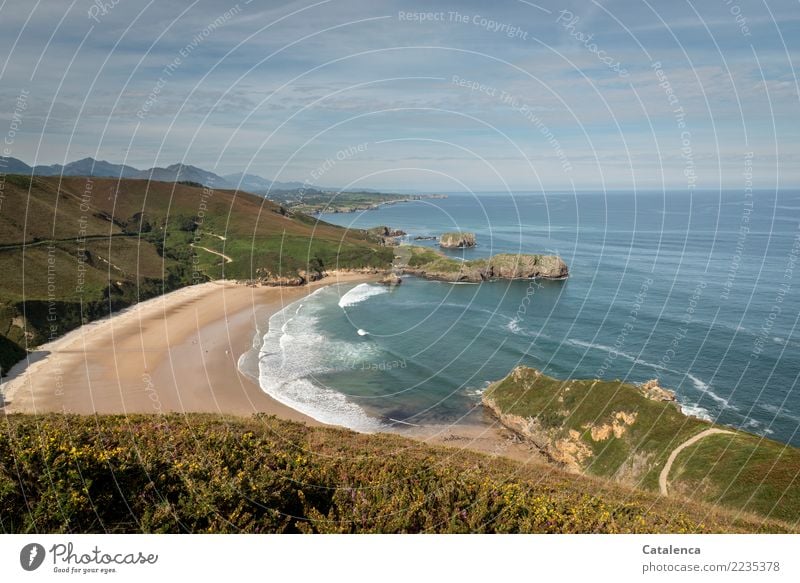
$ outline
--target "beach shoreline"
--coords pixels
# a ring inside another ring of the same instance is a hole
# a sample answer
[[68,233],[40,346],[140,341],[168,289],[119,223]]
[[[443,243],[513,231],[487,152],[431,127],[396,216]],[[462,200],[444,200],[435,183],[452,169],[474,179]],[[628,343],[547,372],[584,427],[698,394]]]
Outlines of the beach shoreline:
[[[4,413],[110,414],[211,413],[241,417],[262,413],[318,427],[325,424],[284,404],[262,391],[257,380],[239,370],[238,362],[265,331],[257,326],[290,304],[326,285],[377,282],[382,274],[337,272],[319,281],[296,287],[255,287],[232,281],[215,281],[184,288],[141,302],[108,318],[85,325],[31,352],[26,360],[14,367],[3,384]],[[541,458],[537,452],[519,441],[486,414],[478,413],[462,424],[388,429],[388,432],[437,445],[468,449],[527,461]]]
[[63,413],[96,414],[175,413],[201,412],[240,415],[265,413],[318,426],[315,420],[284,405],[263,392],[256,381],[238,370],[238,357],[251,348],[258,323],[319,287],[341,283],[358,283],[376,279],[380,275],[344,272],[331,274],[322,280],[298,287],[255,287],[236,282],[221,280],[187,287],[134,305],[112,316],[80,327],[30,353],[27,359],[13,368],[2,384],[6,413]]

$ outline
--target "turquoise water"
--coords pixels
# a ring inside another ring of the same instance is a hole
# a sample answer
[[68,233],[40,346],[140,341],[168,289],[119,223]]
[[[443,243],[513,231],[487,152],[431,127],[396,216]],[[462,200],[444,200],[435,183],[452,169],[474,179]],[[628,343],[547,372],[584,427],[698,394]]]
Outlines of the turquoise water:
[[734,191],[686,193],[479,194],[393,205],[362,213],[324,215],[321,219],[356,229],[385,224],[408,231],[410,238],[459,229],[478,233],[479,247],[449,254],[467,259],[503,252],[557,253],[570,265],[571,275],[567,281],[522,281],[459,285],[408,278],[396,290],[368,284],[327,287],[273,317],[259,354],[260,382],[267,392],[319,419],[368,431],[399,424],[454,423],[470,414],[487,382],[503,377],[517,364],[531,365],[559,378],[617,378],[637,382],[657,377],[663,385],[676,390],[685,412],[799,445],[800,401],[797,391],[800,338],[796,329],[800,306],[800,193],[757,192],[752,198]]

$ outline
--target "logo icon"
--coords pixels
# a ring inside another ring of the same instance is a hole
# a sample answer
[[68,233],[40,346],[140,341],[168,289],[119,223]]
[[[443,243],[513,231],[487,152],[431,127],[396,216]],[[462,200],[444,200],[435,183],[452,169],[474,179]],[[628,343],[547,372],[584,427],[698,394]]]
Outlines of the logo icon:
[[40,567],[45,558],[45,550],[43,546],[37,543],[29,543],[23,547],[20,553],[20,563],[23,569],[27,571],[33,571]]

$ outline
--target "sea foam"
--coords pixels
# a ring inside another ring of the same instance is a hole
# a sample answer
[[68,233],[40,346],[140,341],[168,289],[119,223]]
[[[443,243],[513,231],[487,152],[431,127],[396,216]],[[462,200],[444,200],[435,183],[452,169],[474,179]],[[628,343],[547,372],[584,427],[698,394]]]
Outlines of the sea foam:
[[342,308],[349,307],[362,302],[373,296],[387,293],[388,289],[384,286],[363,283],[356,286],[343,295],[339,300],[338,305]]
[[[626,353],[614,349],[608,346],[600,344],[595,344],[575,339],[568,339],[567,343],[577,347],[598,350],[610,353],[615,353],[619,356],[635,364],[651,368],[655,370],[664,371],[680,376],[685,376],[689,379],[696,390],[702,394],[707,396],[716,402],[722,405],[729,410],[738,411],[736,407],[730,404],[729,400],[718,395],[711,389],[710,385],[691,373],[683,372],[658,364],[654,364]],[[701,416],[705,410],[695,405],[682,405],[682,408],[692,408],[693,411],[700,410],[698,414],[693,415],[705,419],[706,417]]]
[[[264,334],[258,354],[258,378],[260,386],[266,393],[278,401],[323,423],[345,426],[354,430],[367,433],[378,431],[383,427],[380,421],[370,416],[359,406],[348,399],[345,395],[326,386],[315,377],[342,369],[369,358],[376,349],[372,344],[363,342],[352,343],[328,338],[318,330],[318,314],[322,307],[319,302],[325,298],[319,294],[324,288],[304,299],[303,303],[291,304],[270,318],[268,332]],[[240,368],[244,368],[244,361],[240,358]]]

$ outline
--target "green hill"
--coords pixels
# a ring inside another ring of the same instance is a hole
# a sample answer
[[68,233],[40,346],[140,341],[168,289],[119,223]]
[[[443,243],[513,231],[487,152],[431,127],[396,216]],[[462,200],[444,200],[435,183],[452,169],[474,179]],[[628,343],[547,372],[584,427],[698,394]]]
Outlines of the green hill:
[[747,516],[736,517],[709,506],[658,497],[611,482],[568,473],[547,465],[525,464],[451,448],[433,447],[393,435],[364,435],[335,428],[316,428],[264,416],[247,419],[194,414],[162,416],[43,416],[13,415],[5,418],[0,433],[0,532],[225,532],[248,533],[313,532],[524,532],[528,533],[703,532],[784,532],[792,527]]
[[21,349],[36,346],[77,326],[144,299],[193,283],[221,278],[290,283],[318,277],[324,270],[390,266],[393,254],[364,232],[344,229],[319,221],[248,193],[204,188],[198,185],[127,179],[7,176],[5,180],[0,218],[0,313],[0,365],[5,371],[24,354]]
[[[488,387],[482,399],[504,424],[535,444],[556,463],[577,472],[609,478],[637,487],[658,492],[663,490],[659,480],[672,453],[677,452],[664,478],[669,493],[693,500],[721,505],[730,509],[796,523],[800,517],[800,450],[765,438],[684,415],[668,393],[647,383],[644,388],[619,381],[582,380],[558,380],[526,367],[518,367],[504,379]],[[682,449],[677,449],[688,440],[708,430],[721,431],[700,438]]]

